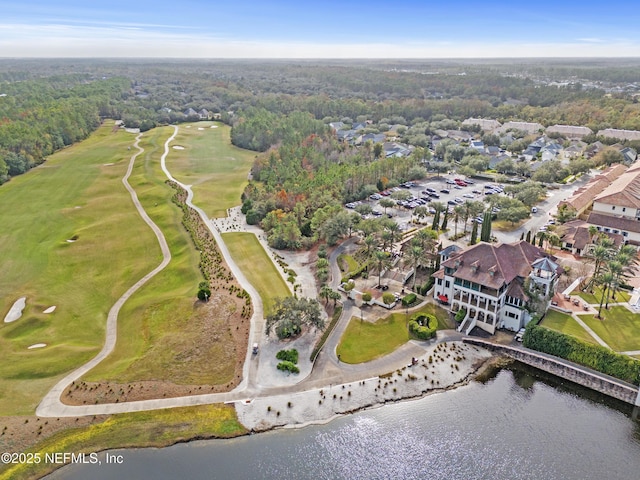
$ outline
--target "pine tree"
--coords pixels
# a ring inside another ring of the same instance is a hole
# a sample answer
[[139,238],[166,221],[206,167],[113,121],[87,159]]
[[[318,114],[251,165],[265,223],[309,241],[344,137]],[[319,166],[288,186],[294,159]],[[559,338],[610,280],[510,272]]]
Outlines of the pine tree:
[[480,240],[486,242],[490,242],[491,232],[491,215],[492,215],[490,211],[486,211],[483,216],[483,220]]
[[449,212],[448,207],[445,211],[444,216],[441,227],[441,230],[445,231],[447,229],[448,219],[448,214]]
[[478,226],[478,222],[474,220],[473,223],[472,231],[471,232],[470,245],[475,245],[477,242]]

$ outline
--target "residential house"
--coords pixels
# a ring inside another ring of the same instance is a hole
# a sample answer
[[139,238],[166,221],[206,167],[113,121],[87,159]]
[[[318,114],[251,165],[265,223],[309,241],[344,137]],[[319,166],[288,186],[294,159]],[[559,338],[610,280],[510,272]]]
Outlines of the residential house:
[[462,122],[462,126],[479,125],[483,132],[487,132],[491,133],[501,127],[501,123],[496,120],[488,119],[472,118],[468,118]]
[[483,142],[478,140],[471,140],[469,147],[481,153],[485,153],[485,147]]
[[352,129],[356,131],[364,130],[366,127],[366,123],[362,122],[358,123],[354,123],[352,126]]
[[575,190],[572,196],[560,202],[558,206],[566,205],[575,210],[579,216],[591,207],[595,197],[600,194],[628,169],[626,166],[619,164],[613,164],[601,173],[593,178],[586,184]]
[[546,128],[545,133],[548,134],[558,134],[568,139],[576,139],[580,140],[586,136],[592,134],[593,132],[590,128],[581,126],[555,125]]
[[544,126],[538,123],[522,122],[512,121],[514,122],[507,122],[500,127],[498,131],[502,133],[502,132],[506,132],[509,130],[517,130],[525,132],[530,135],[538,133],[544,131]]
[[441,268],[432,275],[435,279],[434,297],[442,303],[449,303],[452,313],[462,309],[466,312],[459,329],[467,334],[476,326],[492,334],[499,328],[517,331],[529,322],[531,317],[526,308],[530,300],[525,281],[542,296],[549,298],[553,295],[559,274],[561,270],[554,257],[525,241],[520,241],[509,244],[492,244],[483,242],[451,254],[447,260],[441,262]]
[[594,198],[593,209],[588,219],[589,223],[596,226],[598,230],[608,233],[620,234],[625,238],[625,242],[640,246],[640,165],[628,169],[625,174],[620,176],[614,181],[601,193]]
[[637,157],[637,153],[635,149],[628,147],[622,147],[619,151],[624,157],[624,161],[626,164],[630,164],[636,161]]
[[605,129],[598,131],[597,136],[601,136],[607,138],[611,138],[619,140],[640,140],[640,131],[631,130],[615,129]]
[[329,125],[333,130],[337,132],[343,128],[345,124],[342,122],[330,122]]
[[198,112],[197,112],[192,108],[188,108],[188,109],[184,111],[184,115],[189,118],[198,118]]
[[[582,256],[589,256],[595,246],[591,233],[589,231],[590,224],[580,219],[575,219],[560,226],[557,231],[560,237],[561,243],[561,249],[569,251],[575,255]],[[604,233],[611,238],[615,246],[618,247],[624,243],[624,237],[620,234],[608,233]]]
[[394,142],[387,142],[383,144],[383,150],[385,157],[408,157],[413,151],[414,147]]
[[203,108],[198,113],[199,118],[202,120],[207,120],[211,118],[211,115],[209,111]]
[[598,141],[597,141],[585,148],[584,154],[587,158],[591,159],[592,158],[605,148],[605,146],[602,142]]
[[578,144],[573,144],[568,147],[563,149],[563,157],[566,159],[574,159],[579,157],[583,154],[584,150],[585,149]]

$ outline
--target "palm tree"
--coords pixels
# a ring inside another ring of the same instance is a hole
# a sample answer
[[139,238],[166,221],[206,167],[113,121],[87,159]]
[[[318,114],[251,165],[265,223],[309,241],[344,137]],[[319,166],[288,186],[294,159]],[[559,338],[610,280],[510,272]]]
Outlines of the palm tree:
[[585,288],[585,290],[592,288],[596,281],[599,277],[601,273],[603,265],[610,259],[611,255],[611,250],[607,243],[603,241],[605,238],[608,239],[608,237],[600,237],[598,242],[592,251],[591,254],[594,260],[595,264],[593,276]]
[[601,312],[607,290],[611,287],[615,280],[614,274],[610,272],[605,272],[599,277],[598,282],[602,287],[603,291],[602,292],[597,318],[602,319]]
[[401,238],[402,234],[401,233],[399,224],[395,222],[391,222],[387,227],[387,229],[391,234],[391,240],[392,244],[394,243]]
[[321,288],[319,294],[320,297],[325,299],[325,305],[327,305],[329,300],[332,290],[327,284],[323,284]]
[[369,257],[370,255],[371,250],[377,246],[378,242],[376,238],[372,235],[369,235],[365,237],[363,242],[366,248],[366,256]]
[[428,212],[427,208],[425,206],[421,205],[421,206],[416,207],[413,212],[413,216],[414,215],[418,218],[418,222],[421,223],[421,219],[427,216]]
[[413,243],[405,254],[404,259],[404,263],[411,265],[414,271],[413,276],[412,290],[415,291],[415,287],[417,274],[417,269],[424,257],[424,249],[418,245],[413,245]]
[[379,278],[378,285],[381,285],[381,279],[382,271],[390,267],[391,265],[391,259],[390,255],[386,252],[381,250],[375,250],[373,253],[373,260],[378,269],[378,276]]
[[338,291],[334,290],[331,290],[329,297],[332,301],[333,299],[333,304],[334,308],[336,306],[336,302],[341,299],[341,295]]
[[[454,224],[454,236],[457,238],[458,223],[460,219],[464,216],[467,209],[462,205],[456,205],[454,208],[454,218],[453,216]],[[465,219],[465,223],[466,225],[466,221]]]

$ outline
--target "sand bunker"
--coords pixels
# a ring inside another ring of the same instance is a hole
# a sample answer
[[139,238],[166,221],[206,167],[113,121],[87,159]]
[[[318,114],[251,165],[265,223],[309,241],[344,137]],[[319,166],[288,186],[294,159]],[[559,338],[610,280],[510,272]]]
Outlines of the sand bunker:
[[112,166],[116,164],[114,163],[107,163],[103,164],[103,166]]
[[185,147],[177,145],[176,145],[172,147],[173,149],[178,150],[184,150],[185,148]]
[[26,348],[31,349],[35,349],[42,348],[47,346],[47,344],[43,343],[36,343],[38,344],[34,344]]
[[55,312],[56,306],[51,306],[49,307],[42,312],[46,314],[47,314]]
[[217,125],[213,125],[209,127],[213,129],[215,128],[219,128],[218,127]]
[[4,323],[10,323],[15,321],[19,319],[22,315],[23,310],[26,305],[26,297],[21,297],[15,302],[7,314],[4,319]]
[[73,243],[77,240],[73,239],[67,239],[66,242],[69,243]]
[[191,125],[187,125],[186,127],[187,129],[191,128]]

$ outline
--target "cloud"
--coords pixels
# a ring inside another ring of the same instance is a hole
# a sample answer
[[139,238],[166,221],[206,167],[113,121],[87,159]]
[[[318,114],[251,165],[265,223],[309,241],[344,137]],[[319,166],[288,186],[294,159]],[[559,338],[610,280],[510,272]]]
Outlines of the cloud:
[[605,43],[605,40],[598,38],[580,38],[576,40],[580,42],[593,43]]
[[199,58],[498,58],[521,57],[616,57],[637,56],[640,49],[638,42],[622,41],[606,42],[593,38],[561,43],[551,42],[530,43],[477,41],[381,41],[373,43],[357,42],[342,42],[324,43],[304,41],[244,40],[215,35],[195,30],[176,28],[168,31],[163,26],[140,24],[120,24],[95,22],[91,24],[75,25],[60,23],[37,25],[0,23],[0,57],[144,57]]

